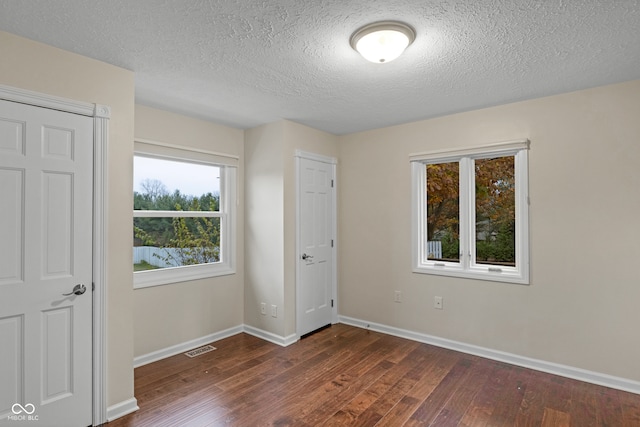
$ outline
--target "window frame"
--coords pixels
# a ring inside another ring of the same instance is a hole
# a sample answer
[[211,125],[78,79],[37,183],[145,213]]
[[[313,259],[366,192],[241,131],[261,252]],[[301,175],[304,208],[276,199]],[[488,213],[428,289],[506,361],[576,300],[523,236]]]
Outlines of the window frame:
[[218,211],[157,211],[133,210],[133,217],[201,217],[220,218],[220,262],[213,263],[173,267],[169,267],[160,269],[134,272],[133,277],[134,289],[150,287],[208,278],[235,274],[236,237],[237,171],[238,158],[234,156],[143,140],[135,140],[134,156],[138,156],[152,158],[215,166],[220,168],[220,198]]
[[[529,203],[528,180],[528,162],[529,140],[517,140],[464,149],[412,154],[410,158],[412,174],[412,265],[414,273],[418,273],[522,284],[529,285]],[[487,265],[476,262],[475,215],[475,160],[508,156],[514,156],[515,178],[515,214],[516,228],[515,233],[516,267]],[[427,260],[426,226],[427,210],[426,165],[443,163],[459,162],[459,232],[460,258],[459,262]]]

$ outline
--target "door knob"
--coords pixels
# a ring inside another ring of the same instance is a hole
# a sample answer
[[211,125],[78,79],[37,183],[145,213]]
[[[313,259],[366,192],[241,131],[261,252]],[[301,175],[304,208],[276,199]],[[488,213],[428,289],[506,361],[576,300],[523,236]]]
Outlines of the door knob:
[[310,260],[314,257],[305,253],[303,253],[302,257],[301,255],[302,260]]
[[62,294],[64,296],[77,295],[81,295],[85,293],[86,291],[86,286],[82,284],[78,284],[73,288],[72,292],[68,293]]

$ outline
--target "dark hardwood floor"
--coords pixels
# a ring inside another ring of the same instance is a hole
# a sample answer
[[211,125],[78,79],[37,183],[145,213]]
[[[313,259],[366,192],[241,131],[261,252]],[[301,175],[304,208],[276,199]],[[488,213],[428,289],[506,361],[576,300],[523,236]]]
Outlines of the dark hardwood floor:
[[510,365],[349,326],[338,324],[310,336],[291,346],[284,348],[245,334],[241,334],[213,343],[217,350],[192,358],[179,355],[135,369],[135,393],[140,411],[104,425],[108,427],[159,426],[399,426],[640,426],[640,396]]

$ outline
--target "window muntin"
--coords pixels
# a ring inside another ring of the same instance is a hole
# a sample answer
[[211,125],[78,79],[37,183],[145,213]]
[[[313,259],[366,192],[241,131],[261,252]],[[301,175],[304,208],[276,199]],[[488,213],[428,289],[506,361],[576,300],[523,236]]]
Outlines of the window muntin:
[[197,152],[198,160],[179,158],[172,158],[145,153],[136,153],[134,157],[134,287],[144,287],[233,273],[233,209],[235,202],[235,167],[210,163],[200,159],[207,156]]
[[[528,185],[527,166],[528,140],[497,144],[487,147],[444,152],[411,155],[413,181],[412,198],[413,244],[414,272],[528,284],[529,261],[528,238]],[[457,225],[455,210],[451,205],[455,199],[455,164],[458,169],[458,204]],[[451,249],[444,249],[448,245],[454,247],[456,225],[458,229],[459,259],[451,255]],[[439,241],[443,249],[442,257],[435,256],[432,241]],[[450,203],[446,209],[436,204],[449,196]],[[432,218],[436,212],[440,217]]]

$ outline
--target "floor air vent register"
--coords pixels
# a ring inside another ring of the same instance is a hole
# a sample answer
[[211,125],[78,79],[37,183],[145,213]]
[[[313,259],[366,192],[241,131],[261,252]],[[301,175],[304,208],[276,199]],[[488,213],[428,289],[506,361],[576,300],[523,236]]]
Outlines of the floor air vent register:
[[184,353],[187,356],[191,358],[216,350],[216,348],[210,345],[206,345],[189,351]]

